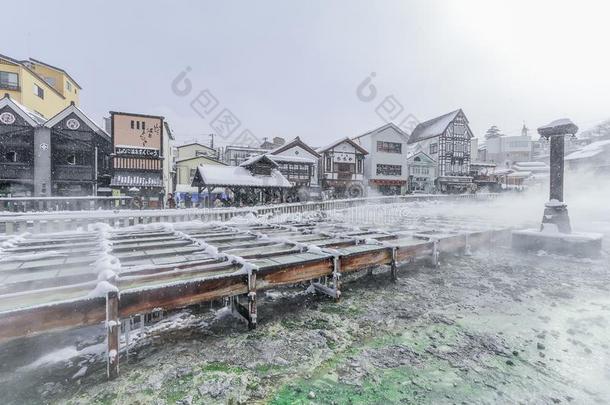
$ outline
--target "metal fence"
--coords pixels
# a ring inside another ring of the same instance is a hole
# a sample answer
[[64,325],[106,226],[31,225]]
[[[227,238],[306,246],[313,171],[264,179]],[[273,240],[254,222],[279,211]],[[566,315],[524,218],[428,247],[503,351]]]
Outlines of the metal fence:
[[126,227],[140,224],[184,222],[198,220],[203,222],[216,221],[227,221],[234,217],[250,214],[259,215],[276,215],[302,213],[316,211],[326,211],[346,209],[367,204],[391,204],[418,201],[439,200],[482,200],[495,198],[498,194],[480,194],[438,195],[416,195],[369,197],[298,203],[292,203],[249,207],[245,208],[205,208],[148,210],[136,211],[132,210],[102,211],[41,212],[27,213],[7,213],[0,216],[0,233],[13,234],[28,232],[41,233],[86,229],[88,225],[96,223],[105,223],[114,227]]

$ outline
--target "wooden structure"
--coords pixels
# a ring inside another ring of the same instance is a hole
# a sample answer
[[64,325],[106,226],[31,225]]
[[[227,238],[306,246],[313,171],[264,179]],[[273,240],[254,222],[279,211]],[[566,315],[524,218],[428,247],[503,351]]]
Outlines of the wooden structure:
[[257,203],[283,202],[284,190],[290,189],[292,185],[282,174],[277,163],[266,155],[259,155],[249,159],[237,166],[200,165],[194,175],[191,186],[197,188],[200,195],[206,188],[209,194],[216,187],[228,189],[232,191],[237,205],[253,205]]
[[321,156],[319,163],[319,175],[321,186],[324,190],[333,190],[333,194],[337,197],[350,197],[355,198],[364,196],[365,192],[364,185],[364,160],[368,151],[349,138],[346,137],[324,147],[317,149],[317,151]]
[[119,348],[120,323],[131,317],[161,310],[172,310],[204,302],[229,298],[236,313],[241,314],[251,329],[257,325],[257,293],[266,289],[303,283],[312,285],[315,291],[340,299],[342,278],[351,273],[384,265],[389,267],[392,278],[397,278],[398,265],[424,258],[437,266],[439,253],[467,250],[473,247],[492,243],[506,231],[488,225],[447,218],[430,219],[428,223],[413,217],[383,230],[365,227],[356,228],[332,221],[310,221],[275,224],[256,222],[247,224],[190,222],[171,224],[155,224],[116,230],[101,224],[91,231],[4,237],[0,273],[0,341],[106,322],[108,350],[108,377],[117,377],[120,354],[126,354],[127,347]]

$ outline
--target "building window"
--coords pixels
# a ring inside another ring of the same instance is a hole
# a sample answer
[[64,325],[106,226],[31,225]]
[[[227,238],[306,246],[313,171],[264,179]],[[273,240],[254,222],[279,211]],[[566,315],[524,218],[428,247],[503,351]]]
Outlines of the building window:
[[56,83],[56,79],[52,77],[47,77],[49,76],[45,77],[44,76],[44,81],[51,86],[53,86],[54,87]]
[[72,86],[70,81],[66,81],[66,89],[67,91],[71,91],[72,90]]
[[70,165],[76,165],[76,155],[69,155],[67,158],[67,164]]
[[5,156],[7,162],[16,163],[17,161],[17,152],[13,151],[8,151]]
[[0,88],[2,88],[12,90],[18,90],[19,88],[19,80],[18,75],[17,73],[7,72],[0,72]]
[[391,142],[377,141],[377,151],[381,152],[390,153],[395,153],[400,154],[402,149],[402,145],[401,143]]
[[42,99],[44,99],[44,90],[40,87],[38,85],[34,84],[33,87],[33,91],[34,95],[36,95]]
[[140,121],[136,121],[136,126],[139,131],[140,128]]
[[397,176],[401,176],[402,174],[402,166],[400,165],[377,164],[376,169],[376,174],[378,175]]
[[358,158],[357,161],[357,173],[359,173],[359,174],[363,172],[363,160],[360,158]]
[[430,152],[430,154],[434,154],[438,153],[438,144],[436,143],[432,143],[429,148]]
[[144,130],[145,130],[145,123],[143,120],[141,124],[141,129]]
[[332,160],[330,156],[326,156],[326,172],[331,172],[332,170]]

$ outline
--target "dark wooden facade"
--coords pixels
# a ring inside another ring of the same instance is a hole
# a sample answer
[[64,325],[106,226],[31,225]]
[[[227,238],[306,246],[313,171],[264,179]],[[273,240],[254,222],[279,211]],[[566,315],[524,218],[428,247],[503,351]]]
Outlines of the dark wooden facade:
[[5,122],[0,122],[0,197],[15,196],[25,197],[33,195],[34,169],[34,134],[35,128],[9,107],[6,106],[0,109],[0,115],[6,117]]
[[[53,195],[62,196],[95,195],[99,187],[109,187],[110,177],[110,161],[111,145],[109,136],[100,134],[90,127],[75,114],[71,114],[51,128],[51,158]],[[70,125],[76,127],[75,121],[79,124],[77,129],[71,129]]]

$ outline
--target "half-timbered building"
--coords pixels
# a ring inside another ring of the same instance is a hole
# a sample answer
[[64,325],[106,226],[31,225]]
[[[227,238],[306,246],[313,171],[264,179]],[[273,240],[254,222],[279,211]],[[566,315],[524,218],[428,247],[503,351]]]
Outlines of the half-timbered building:
[[436,188],[443,192],[453,192],[468,191],[472,189],[472,178],[469,173],[472,131],[469,127],[467,119],[461,108],[449,113],[418,124],[411,135],[408,142],[412,146],[413,152],[423,151],[436,162]]

